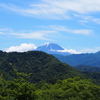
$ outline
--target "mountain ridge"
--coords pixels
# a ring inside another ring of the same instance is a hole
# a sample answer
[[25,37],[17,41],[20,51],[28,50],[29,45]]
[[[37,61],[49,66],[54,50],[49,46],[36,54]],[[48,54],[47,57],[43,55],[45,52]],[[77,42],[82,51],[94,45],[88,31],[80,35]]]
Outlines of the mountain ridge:
[[[54,82],[58,79],[63,79],[71,77],[80,76],[84,76],[81,72],[75,69],[69,65],[67,64],[65,64],[59,61],[58,59],[51,55],[41,51],[36,51],[20,52],[22,53],[16,52],[12,52],[8,53],[0,51],[0,54],[3,56],[0,56],[0,71],[1,69],[0,74],[4,74],[3,76],[7,76],[6,77],[6,79],[8,75],[14,77],[15,75],[14,76],[13,68],[15,68],[19,71],[18,72],[22,73],[22,72],[27,73],[29,73],[27,74],[32,73],[30,80],[31,81],[34,83],[34,82],[38,82],[44,80],[50,82]],[[5,71],[7,74],[5,75]]]
[[88,53],[78,54],[74,54],[66,56],[54,54],[52,54],[62,62],[65,63],[67,63],[72,66],[77,66],[81,64],[85,65],[89,65],[93,67],[99,67],[100,69],[100,51],[99,51],[95,53]]

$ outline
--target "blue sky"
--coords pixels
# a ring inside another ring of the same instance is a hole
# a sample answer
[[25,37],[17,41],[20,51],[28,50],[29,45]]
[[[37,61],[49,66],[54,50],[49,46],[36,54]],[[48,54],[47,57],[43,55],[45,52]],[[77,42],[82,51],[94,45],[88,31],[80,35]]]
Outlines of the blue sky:
[[0,50],[9,51],[15,51],[13,50],[22,51],[34,49],[36,48],[36,47],[48,42],[55,43],[56,43],[69,50],[73,51],[73,53],[76,52],[90,53],[99,51],[100,49],[100,0],[49,0],[3,0],[1,1],[0,2]]

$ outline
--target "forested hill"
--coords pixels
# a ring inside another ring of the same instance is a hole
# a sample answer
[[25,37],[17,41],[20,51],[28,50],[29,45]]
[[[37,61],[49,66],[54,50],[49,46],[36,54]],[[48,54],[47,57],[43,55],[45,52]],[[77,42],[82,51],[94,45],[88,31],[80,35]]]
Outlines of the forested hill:
[[70,64],[72,66],[77,66],[81,64],[86,65],[92,66],[95,67],[100,67],[100,51],[96,53],[92,53],[78,54],[74,54],[66,56],[54,54],[53,55],[61,61],[65,63]]
[[[72,67],[70,65],[62,63],[57,59],[51,55],[47,54],[43,52],[37,51],[32,51],[20,53],[16,52],[8,53],[0,51],[0,100],[100,100],[100,86],[98,85],[93,83],[92,81],[88,79],[84,79],[84,76],[87,75],[90,77],[92,76],[97,79],[99,80],[100,78],[98,77],[99,73],[94,75],[94,73],[88,73],[86,72],[83,74]],[[100,83],[100,81],[96,81],[96,83]],[[76,76],[81,76],[79,77],[74,77]],[[6,79],[11,79],[9,80]]]
[[69,65],[67,64],[65,64],[61,62],[56,58],[53,56],[40,51],[35,51],[23,52],[19,53],[17,52],[5,53],[7,52],[0,51],[0,74],[4,73],[3,74],[3,75],[6,79],[10,79],[15,77],[15,75],[13,69],[15,68],[19,71],[17,72],[23,73],[21,72],[28,73],[32,73],[31,78],[30,76],[30,81],[34,82],[38,82],[44,80],[48,82],[51,82],[52,83],[59,79],[64,79],[66,78],[78,76],[83,77],[84,75],[79,71],[78,71]]
[[83,72],[100,72],[100,67],[92,67],[88,65],[77,65],[79,66],[75,66],[74,68]]

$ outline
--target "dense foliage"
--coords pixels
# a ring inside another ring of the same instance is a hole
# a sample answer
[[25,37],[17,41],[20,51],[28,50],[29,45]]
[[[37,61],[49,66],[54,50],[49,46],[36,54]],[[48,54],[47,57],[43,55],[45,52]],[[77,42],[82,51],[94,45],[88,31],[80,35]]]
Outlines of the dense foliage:
[[[74,77],[76,78],[70,78],[62,80],[60,80],[56,83],[52,85],[53,84],[46,84],[48,83],[43,84],[41,88],[37,89],[36,93],[39,97],[39,100],[99,100],[100,98],[100,86],[94,84],[89,80],[85,79],[81,79],[78,77]],[[42,98],[44,99],[41,99]]]
[[[8,53],[0,51],[0,100],[100,100],[100,86],[96,84],[94,84],[94,81],[96,81],[96,83],[100,83],[100,75],[99,73],[89,72],[91,73],[85,72],[83,73],[75,69],[69,65],[67,64],[62,63],[57,59],[51,55],[44,53],[45,52],[35,51],[24,52],[22,53],[14,52]],[[99,81],[94,80],[93,83],[91,80],[83,78],[86,77],[93,79],[97,79]]]
[[86,79],[82,79],[78,77],[65,79],[63,80],[59,80],[54,84],[42,82],[35,84],[31,84],[33,83],[28,82],[23,78],[20,77],[20,78],[12,80],[13,81],[7,81],[0,77],[0,100],[100,100],[100,86],[97,85],[92,83],[91,81]]
[[85,74],[87,74],[85,75],[89,77],[87,78],[90,78],[94,80],[94,82],[100,85],[100,68],[96,67],[92,67],[87,65],[79,65],[75,67],[74,68],[81,71]]
[[95,72],[82,72],[85,74],[95,82],[95,83],[100,85],[100,71],[99,73]]
[[100,72],[100,68],[98,67],[94,67],[87,65],[81,65],[83,64],[73,67],[76,68],[76,69],[81,71],[84,72]]
[[[67,64],[62,63],[57,59],[51,55],[45,53],[40,51],[32,51],[20,53],[16,52],[13,52],[9,53],[3,52],[1,50],[0,55],[0,71],[1,69],[0,73],[3,74],[4,78],[9,79],[9,78],[12,79],[15,77],[13,70],[15,68],[20,72],[28,73],[32,73],[30,79],[28,80],[34,83],[37,82],[44,80],[48,82],[54,83],[57,79],[63,79],[71,77],[79,76],[82,77],[84,76],[81,72],[74,69],[74,68]],[[11,66],[15,66],[14,68]]]

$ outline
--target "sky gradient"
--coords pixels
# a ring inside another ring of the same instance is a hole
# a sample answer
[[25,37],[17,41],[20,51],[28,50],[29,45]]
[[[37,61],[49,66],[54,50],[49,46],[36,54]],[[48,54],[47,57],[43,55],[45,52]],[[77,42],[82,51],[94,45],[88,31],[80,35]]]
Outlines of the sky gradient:
[[25,51],[35,49],[36,47],[48,42],[55,43],[56,43],[63,47],[67,50],[72,50],[70,51],[74,53],[76,52],[91,53],[95,52],[100,51],[100,0],[50,0],[2,0],[4,1],[0,1],[0,50],[7,51],[15,51],[13,50],[21,51]]

